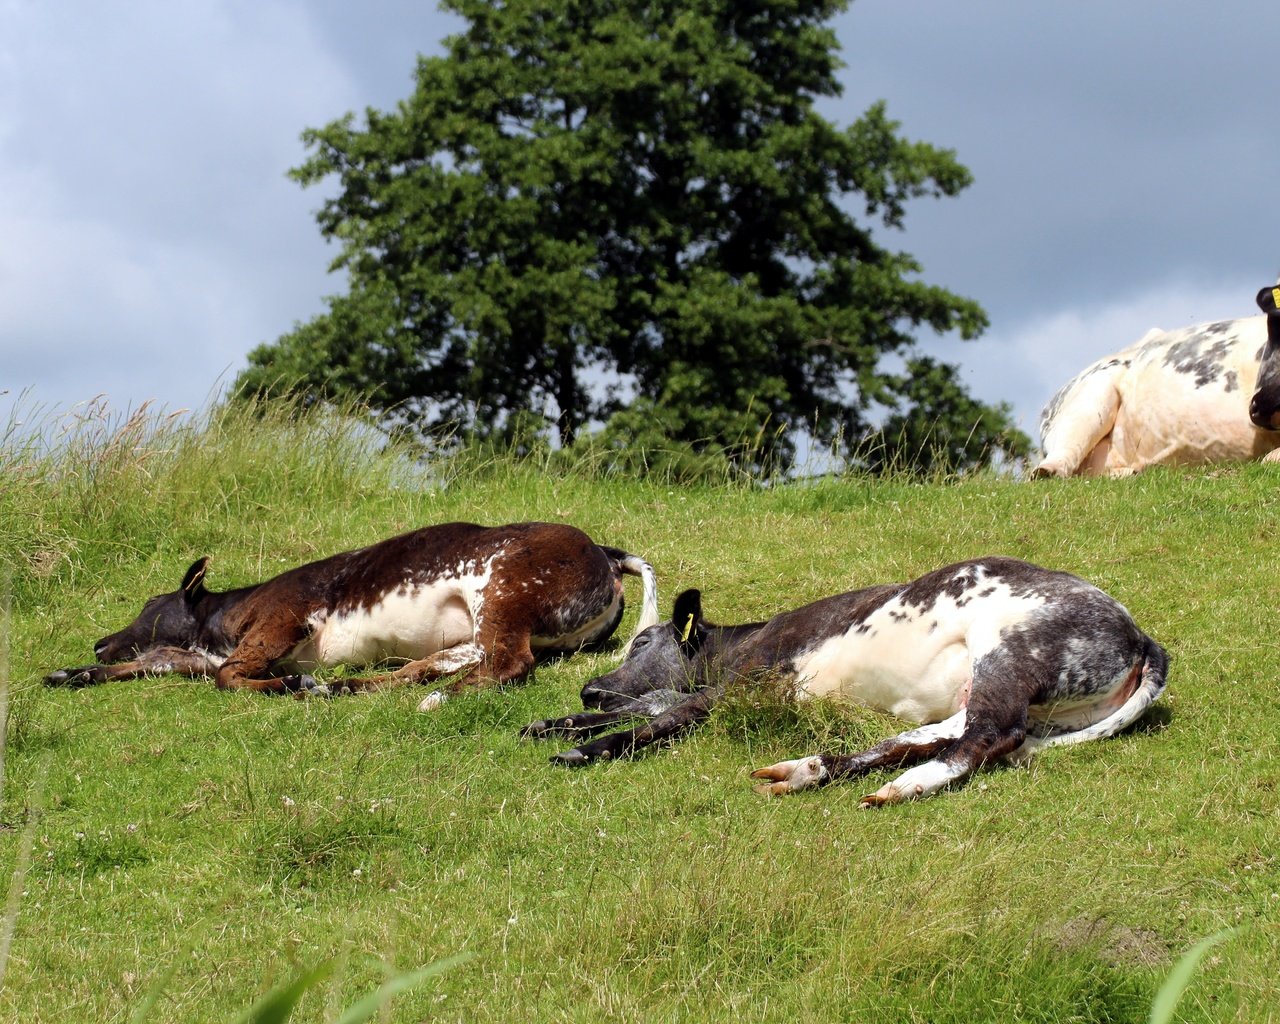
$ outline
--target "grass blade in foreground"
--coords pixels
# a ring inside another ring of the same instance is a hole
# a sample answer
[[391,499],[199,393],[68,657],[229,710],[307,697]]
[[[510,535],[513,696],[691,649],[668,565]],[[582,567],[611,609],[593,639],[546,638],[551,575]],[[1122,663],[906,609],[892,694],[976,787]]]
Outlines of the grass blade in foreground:
[[1172,1021],[1175,1008],[1200,962],[1210,949],[1234,935],[1237,929],[1225,929],[1203,939],[1183,955],[1165,980],[1152,1003],[1149,1024],[1167,1024]]
[[464,953],[450,957],[414,971],[404,973],[391,978],[377,989],[353,1004],[334,1024],[361,1024],[380,1010],[382,1006],[395,996],[421,983],[471,959],[474,954]]
[[297,1003],[307,990],[327,979],[334,969],[334,961],[330,960],[322,963],[315,968],[272,990],[237,1019],[237,1024],[285,1024]]

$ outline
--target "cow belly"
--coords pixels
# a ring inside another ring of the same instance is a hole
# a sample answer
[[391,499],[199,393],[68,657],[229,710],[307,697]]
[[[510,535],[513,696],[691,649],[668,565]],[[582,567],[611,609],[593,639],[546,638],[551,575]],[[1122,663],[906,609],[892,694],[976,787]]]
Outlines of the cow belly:
[[567,651],[574,651],[589,643],[598,639],[610,629],[620,614],[622,597],[616,592],[613,599],[606,604],[600,612],[578,625],[568,628],[563,632],[553,636],[534,635],[530,637],[530,645],[534,650]]
[[801,696],[843,699],[872,706],[911,722],[937,722],[949,717],[965,706],[972,677],[972,658],[964,638],[932,636],[900,626],[870,634],[847,633],[829,640],[796,661],[795,667]]
[[1106,469],[1139,469],[1150,464],[1187,465],[1248,460],[1266,453],[1275,444],[1260,431],[1252,427],[1243,408],[1226,407],[1198,401],[1194,406],[1167,410],[1161,415],[1153,415],[1148,411],[1120,412],[1111,438],[1111,448],[1106,457]]
[[1256,363],[1250,360],[1243,365],[1234,360],[1224,364],[1222,375],[1198,386],[1194,374],[1172,372],[1163,362],[1148,361],[1135,365],[1121,384],[1121,402],[1111,437],[1111,449],[1106,458],[1106,469],[1140,469],[1149,464],[1192,465],[1225,461],[1241,461],[1259,457],[1280,443],[1280,439],[1253,427],[1246,412],[1256,377]]
[[474,640],[474,630],[469,595],[454,581],[401,589],[388,595],[374,605],[331,614],[316,624],[311,637],[296,649],[291,660],[304,669],[311,665],[365,665],[387,660],[414,660]]

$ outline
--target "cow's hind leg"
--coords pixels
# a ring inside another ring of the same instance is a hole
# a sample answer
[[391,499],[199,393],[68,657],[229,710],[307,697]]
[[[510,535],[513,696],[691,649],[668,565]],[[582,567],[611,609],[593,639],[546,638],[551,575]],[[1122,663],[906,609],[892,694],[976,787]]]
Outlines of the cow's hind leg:
[[[308,676],[300,677],[303,681],[301,689],[308,694],[325,697],[357,692],[387,689],[432,681],[472,670],[484,662],[484,653],[476,644],[464,643],[409,662],[393,671],[371,675],[340,679],[327,683],[321,683]],[[435,706],[444,700],[443,692],[430,695],[437,699],[429,706],[430,696],[424,702],[423,711]]]
[[[1091,368],[1069,384],[1068,388],[1051,420],[1044,425],[1042,440],[1044,457],[1034,470],[1034,476],[1049,476],[1096,475],[1103,471],[1099,456],[1094,453],[1111,434],[1120,406],[1120,395],[1115,383],[1127,368],[1117,360],[1110,365]],[[1104,451],[1109,451],[1109,443],[1104,446]]]
[[951,743],[943,745],[932,758],[911,768],[860,801],[865,808],[929,796],[951,783],[965,778],[983,764],[1003,758],[1020,747],[1026,738],[1031,695],[1039,689],[1036,666],[1022,663],[1018,657],[1001,648],[986,655],[976,665],[962,734]]
[[959,739],[963,732],[967,713],[962,711],[940,723],[926,725],[897,735],[866,751],[849,755],[823,754],[781,762],[755,771],[751,777],[770,781],[755,787],[758,793],[780,795],[863,775],[874,770],[903,767],[933,757]]

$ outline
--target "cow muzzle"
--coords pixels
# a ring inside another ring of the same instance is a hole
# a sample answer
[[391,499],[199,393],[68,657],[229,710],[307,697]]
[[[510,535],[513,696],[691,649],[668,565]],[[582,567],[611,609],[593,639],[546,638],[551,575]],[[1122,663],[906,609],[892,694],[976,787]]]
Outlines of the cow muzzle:
[[1280,407],[1269,401],[1263,400],[1256,394],[1250,402],[1249,411],[1250,419],[1254,426],[1260,429],[1271,431],[1280,430]]

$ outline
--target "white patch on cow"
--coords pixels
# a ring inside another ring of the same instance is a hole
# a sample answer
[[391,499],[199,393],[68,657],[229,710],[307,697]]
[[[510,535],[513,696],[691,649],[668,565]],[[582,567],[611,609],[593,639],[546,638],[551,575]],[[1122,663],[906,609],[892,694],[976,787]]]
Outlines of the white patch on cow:
[[206,659],[212,667],[217,668],[222,666],[227,659],[227,656],[213,653],[204,648],[197,647],[193,649],[195,653],[200,655]]
[[800,695],[811,697],[833,697],[877,707],[910,722],[940,722],[955,715],[967,701],[974,663],[1000,643],[1000,631],[1023,620],[1046,601],[1037,595],[1016,596],[999,577],[987,577],[979,566],[974,584],[957,599],[942,593],[926,614],[895,597],[873,612],[863,623],[825,641],[793,660]]
[[900,734],[888,741],[911,745],[932,743],[938,740],[958,740],[963,734],[967,718],[967,709],[963,708],[943,721],[925,725]]
[[310,621],[312,634],[295,648],[287,660],[305,672],[317,666],[372,664],[387,660],[417,660],[459,645],[473,643],[492,564],[492,557],[479,568],[473,561],[457,566],[456,574],[423,583],[405,583],[371,606],[314,615]]

